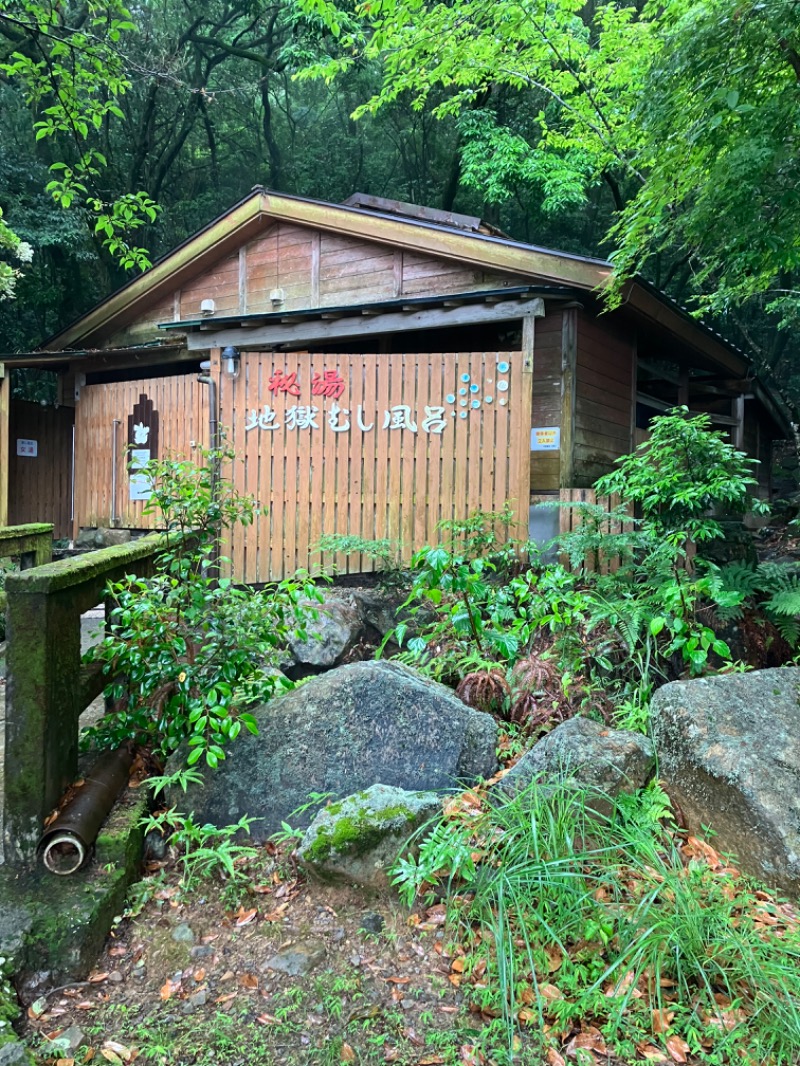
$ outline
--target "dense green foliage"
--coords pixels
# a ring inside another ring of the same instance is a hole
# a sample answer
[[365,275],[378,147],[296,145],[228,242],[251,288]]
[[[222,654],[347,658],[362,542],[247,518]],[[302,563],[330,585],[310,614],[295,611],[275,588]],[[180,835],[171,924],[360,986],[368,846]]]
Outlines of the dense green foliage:
[[188,461],[154,460],[144,468],[153,486],[148,512],[159,512],[159,525],[168,531],[169,545],[157,558],[157,575],[148,579],[130,577],[109,586],[113,604],[109,636],[87,654],[90,660],[99,661],[112,681],[106,693],[115,701],[115,709],[86,738],[114,745],[129,737],[157,746],[165,755],[187,741],[189,766],[203,759],[212,768],[225,758],[224,746],[238,736],[242,728],[256,733],[256,723],[246,708],[292,685],[275,667],[289,633],[303,633],[320,594],[305,574],[282,582],[260,594],[220,576],[219,536],[238,523],[249,524],[254,516],[253,500],[238,493],[220,468],[234,457],[223,450],[207,453],[203,467]]
[[[763,657],[741,665],[773,665],[788,658],[799,637],[800,579],[791,567],[740,562],[720,566],[709,553],[722,533],[720,515],[765,508],[751,495],[753,463],[710,427],[708,417],[678,409],[654,420],[651,437],[596,485],[599,494],[615,493],[621,502],[610,514],[600,504],[578,504],[579,522],[542,556],[540,548],[506,541],[510,513],[475,514],[463,523],[448,523],[441,544],[423,547],[413,556],[410,573],[411,589],[404,607],[409,615],[388,638],[401,645],[400,659],[454,686],[465,701],[533,730],[547,727],[578,711],[598,714],[624,727],[647,730],[647,706],[653,690],[666,681],[735,666],[742,649],[734,653],[719,632],[733,622],[749,624],[747,651]],[[632,518],[634,505],[640,508],[641,518]]]

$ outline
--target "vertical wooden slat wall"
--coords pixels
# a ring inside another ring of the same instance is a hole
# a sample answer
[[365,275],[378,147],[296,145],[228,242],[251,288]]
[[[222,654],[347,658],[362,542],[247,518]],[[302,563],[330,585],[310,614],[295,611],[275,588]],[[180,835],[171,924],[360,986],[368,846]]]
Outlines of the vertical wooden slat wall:
[[[56,408],[15,398],[10,404],[9,493],[9,524],[22,524],[32,522],[52,522],[54,526],[54,538],[59,539],[71,536],[73,411],[69,406]],[[17,440],[36,441],[36,457],[17,454]]]
[[[395,541],[406,559],[415,548],[437,541],[436,525],[442,520],[463,518],[475,510],[500,510],[510,499],[519,515],[517,535],[526,536],[529,492],[530,375],[524,374],[520,352],[384,354],[244,353],[239,377],[234,381],[221,374],[221,417],[237,457],[234,479],[239,488],[256,495],[261,511],[253,527],[236,531],[229,549],[235,577],[251,582],[272,581],[303,567],[335,564],[343,573],[372,570],[370,558],[356,554],[323,557],[314,550],[324,532]],[[312,394],[312,381],[334,371],[345,386],[340,398]],[[444,430],[435,433],[425,408],[443,408]],[[407,428],[391,428],[394,410],[396,419],[405,419]],[[279,381],[291,382],[291,391],[281,391]],[[297,428],[309,414],[313,423]]]
[[[205,447],[208,443],[208,388],[196,380],[195,374],[84,386],[75,410],[75,530],[84,527],[109,527],[114,515],[120,528],[142,529],[155,528],[158,524],[157,515],[143,515],[146,502],[131,500],[126,456],[129,418],[142,393],[152,401],[159,417],[159,458],[169,455],[185,458],[192,455],[192,444]],[[117,444],[116,473],[116,500],[112,502],[112,437],[115,431]],[[114,419],[120,420],[115,430]]]

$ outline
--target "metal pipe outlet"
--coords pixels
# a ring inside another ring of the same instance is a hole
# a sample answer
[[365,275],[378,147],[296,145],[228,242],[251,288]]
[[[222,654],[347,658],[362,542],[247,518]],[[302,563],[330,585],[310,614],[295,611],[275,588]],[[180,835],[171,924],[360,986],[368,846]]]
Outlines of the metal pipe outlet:
[[39,842],[39,850],[45,867],[52,873],[63,876],[75,873],[87,862],[98,833],[122,790],[128,781],[133,760],[133,748],[127,745],[113,751],[104,753],[95,764],[74,796],[44,832]]

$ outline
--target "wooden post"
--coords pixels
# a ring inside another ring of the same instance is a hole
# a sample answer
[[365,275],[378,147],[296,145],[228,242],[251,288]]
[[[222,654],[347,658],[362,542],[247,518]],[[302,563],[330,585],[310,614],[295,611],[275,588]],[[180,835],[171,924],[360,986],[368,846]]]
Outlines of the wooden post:
[[522,364],[523,408],[520,415],[519,432],[524,434],[528,439],[520,444],[520,468],[518,478],[518,520],[519,528],[516,534],[521,540],[526,540],[529,534],[531,461],[530,438],[532,420],[533,392],[535,385],[534,371],[535,315],[531,313],[524,315],[522,322]]
[[736,449],[741,451],[744,450],[744,427],[745,395],[740,393],[732,400],[732,415],[736,420],[735,424],[732,429],[732,441]]
[[562,390],[561,427],[561,459],[560,484],[562,488],[572,488],[574,476],[574,431],[576,395],[577,345],[577,308],[568,308],[563,311],[562,320]]
[[10,436],[10,407],[11,375],[6,372],[4,365],[0,363],[0,527],[7,525],[9,512],[9,478],[11,441]]

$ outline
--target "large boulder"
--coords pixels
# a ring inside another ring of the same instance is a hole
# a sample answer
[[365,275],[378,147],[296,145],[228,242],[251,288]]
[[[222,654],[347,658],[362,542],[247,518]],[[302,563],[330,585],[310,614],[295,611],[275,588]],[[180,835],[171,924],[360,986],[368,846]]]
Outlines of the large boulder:
[[299,857],[313,873],[324,880],[350,882],[361,886],[384,889],[389,885],[388,872],[415,831],[442,811],[441,797],[431,792],[411,792],[377,783],[370,788],[324,808],[318,813],[306,831],[298,851]]
[[556,727],[523,756],[495,787],[501,793],[512,795],[521,791],[537,780],[544,786],[559,780],[565,780],[612,798],[622,792],[633,792],[643,787],[654,773],[655,757],[653,746],[647,738],[637,733],[612,729],[584,717],[575,717]]
[[379,783],[413,791],[441,791],[494,774],[497,767],[496,749],[497,727],[492,717],[467,707],[448,689],[397,663],[371,661],[344,666],[312,679],[255,710],[259,735],[243,734],[228,747],[228,757],[215,772],[207,771],[203,785],[190,786],[185,795],[178,789],[168,799],[184,811],[193,811],[199,820],[221,826],[236,823],[243,814],[260,819],[253,825],[253,835],[258,841],[266,839],[286,821],[306,827],[323,801],[294,818],[289,817],[298,807],[308,804],[310,793],[327,794],[336,800]]
[[304,639],[290,639],[288,648],[296,664],[317,668],[329,668],[339,663],[357,642],[364,628],[364,619],[359,606],[353,597],[344,593],[325,593],[323,604],[311,604],[317,610],[317,618],[308,622]]
[[743,870],[795,897],[800,896],[800,668],[782,668],[669,683],[656,691],[651,706],[652,729],[659,760],[659,773],[684,816],[691,832],[699,833],[706,825],[715,832],[714,845],[722,853],[732,853]]

